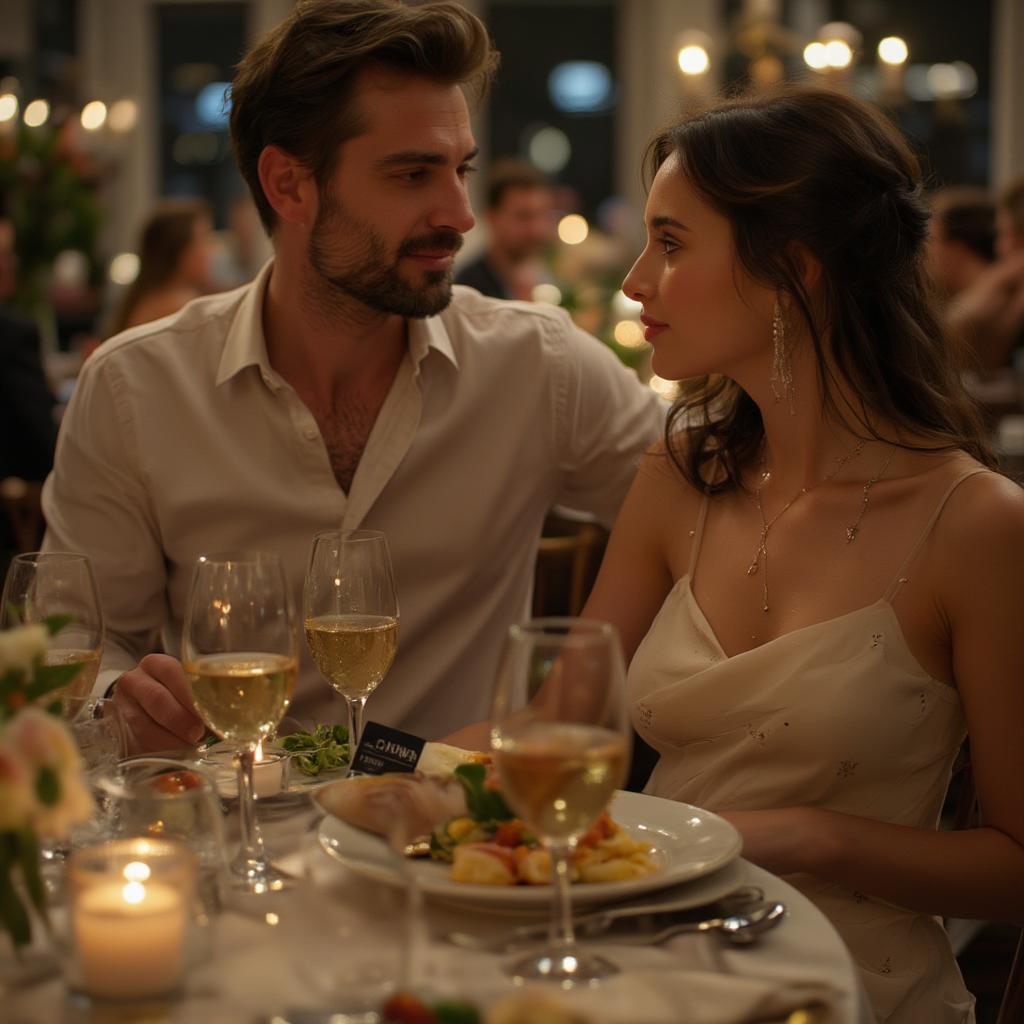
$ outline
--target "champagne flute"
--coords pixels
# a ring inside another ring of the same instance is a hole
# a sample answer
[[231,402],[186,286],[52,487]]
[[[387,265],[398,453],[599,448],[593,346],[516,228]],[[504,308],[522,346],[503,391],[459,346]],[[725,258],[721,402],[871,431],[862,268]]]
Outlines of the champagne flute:
[[66,686],[45,695],[45,703],[61,700],[65,717],[71,719],[80,713],[90,696],[98,675],[104,639],[104,623],[98,593],[90,562],[86,555],[72,552],[29,552],[16,555],[9,566],[3,590],[0,621],[5,629],[18,624],[40,623],[49,616],[66,615],[71,619],[56,635],[48,638],[44,661],[47,666],[77,665],[79,670]]
[[206,724],[222,738],[240,745],[237,755],[241,847],[230,867],[233,887],[254,893],[282,889],[291,879],[269,866],[255,819],[253,768],[257,745],[273,734],[291,700],[297,675],[298,643],[290,592],[280,558],[264,551],[200,557],[195,568],[185,614],[182,645],[182,662],[190,681],[195,708]]
[[631,737],[626,718],[624,662],[616,630],[608,623],[570,618],[541,618],[510,628],[499,665],[491,719],[491,745],[503,795],[510,807],[541,840],[551,855],[554,886],[549,948],[512,964],[508,971],[516,978],[553,980],[567,986],[577,982],[591,982],[618,972],[607,959],[578,950],[572,920],[570,879],[572,855],[579,839],[593,826],[627,776]]
[[313,659],[322,675],[347,701],[350,752],[354,754],[360,740],[365,703],[390,668],[396,653],[399,614],[391,561],[384,533],[366,530],[347,531],[329,530],[315,535],[304,586],[304,624],[307,643]]

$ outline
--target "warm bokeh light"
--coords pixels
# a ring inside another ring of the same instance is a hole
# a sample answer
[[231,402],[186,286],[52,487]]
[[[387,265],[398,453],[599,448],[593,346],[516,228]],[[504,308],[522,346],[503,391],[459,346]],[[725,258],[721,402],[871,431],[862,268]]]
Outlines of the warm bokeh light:
[[150,868],[146,863],[139,861],[132,861],[125,865],[123,872],[125,879],[131,882],[145,882],[150,878],[151,872]]
[[139,273],[140,261],[137,254],[129,252],[124,252],[117,255],[112,259],[109,270],[109,277],[113,283],[121,285],[129,285],[135,280]]
[[37,99],[30,102],[24,109],[23,118],[25,124],[30,127],[39,127],[45,124],[49,117],[50,113],[50,107],[48,102],[43,99]]
[[557,232],[561,241],[570,245],[576,245],[582,243],[587,237],[589,233],[589,226],[585,218],[578,214],[570,214],[563,217],[558,223]]
[[639,317],[643,308],[641,303],[629,297],[621,289],[614,294],[611,304],[613,314],[620,319],[626,319]]
[[562,298],[562,294],[560,289],[554,284],[547,282],[543,282],[535,285],[531,292],[531,299],[535,302],[556,305],[560,305]]
[[803,52],[804,61],[811,68],[815,70],[824,70],[828,65],[828,60],[825,46],[820,42],[812,42],[806,46]]
[[710,56],[704,47],[694,44],[690,44],[680,49],[677,56],[678,66],[684,74],[692,76],[702,75],[707,71],[710,65]]
[[110,108],[108,118],[108,125],[113,132],[123,133],[130,131],[136,125],[138,114],[138,108],[134,100],[126,98],[115,101]]
[[877,48],[878,58],[887,64],[896,65],[905,63],[909,55],[907,44],[902,38],[895,36],[890,36],[882,39],[879,43]]
[[6,93],[0,96],[0,122],[5,122],[11,120],[17,115],[18,109],[18,101],[15,95],[11,93]]
[[824,43],[825,56],[828,66],[837,69],[847,68],[851,63],[853,58],[853,52],[849,44],[842,40],[834,39]]
[[89,102],[82,110],[80,117],[82,126],[85,130],[94,131],[102,127],[107,120],[108,112],[106,104],[99,100]]
[[665,400],[672,400],[676,397],[678,387],[677,382],[663,379],[654,374],[648,382],[649,387]]
[[643,330],[639,323],[634,320],[620,320],[614,327],[613,334],[615,341],[622,346],[630,348],[640,348],[646,343]]

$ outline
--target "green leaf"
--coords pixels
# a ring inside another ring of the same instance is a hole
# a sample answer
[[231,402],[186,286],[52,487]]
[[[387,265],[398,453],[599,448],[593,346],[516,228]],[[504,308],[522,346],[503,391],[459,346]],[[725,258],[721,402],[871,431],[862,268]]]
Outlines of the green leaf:
[[433,1004],[431,1008],[439,1024],[480,1024],[481,1019],[480,1014],[476,1007],[468,1003],[453,1001],[441,1001]]
[[33,831],[26,829],[18,835],[19,863],[22,875],[32,903],[41,914],[45,914],[46,902],[46,894],[40,871],[40,849],[38,839]]
[[16,947],[27,944],[31,939],[31,922],[12,882],[9,864],[4,864],[0,869],[0,921],[11,936],[12,941]]
[[67,625],[72,622],[72,616],[67,614],[56,614],[43,618],[42,623],[46,626],[49,637],[53,637],[62,629]]
[[72,664],[47,666],[37,664],[34,679],[25,689],[26,695],[30,701],[34,701],[45,694],[66,685],[74,679],[81,669],[81,663],[70,663]]
[[60,798],[60,782],[59,777],[54,769],[47,765],[42,765],[37,772],[35,789],[38,799],[45,806],[55,806]]
[[459,765],[454,772],[455,777],[463,787],[467,809],[470,816],[480,823],[509,820],[516,816],[508,807],[500,793],[486,788],[485,783],[487,771],[486,766],[479,764]]

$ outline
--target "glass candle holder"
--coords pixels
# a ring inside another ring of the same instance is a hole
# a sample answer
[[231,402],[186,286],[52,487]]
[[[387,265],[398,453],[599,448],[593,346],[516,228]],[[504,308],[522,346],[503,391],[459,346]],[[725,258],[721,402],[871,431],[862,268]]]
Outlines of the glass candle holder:
[[69,981],[72,988],[93,998],[109,1000],[138,1000],[164,998],[177,994],[183,986],[186,954],[195,906],[196,859],[184,843],[163,839],[132,838],[111,840],[73,851],[68,861],[67,892],[72,953]]
[[[261,743],[257,748],[253,768],[253,780],[254,794],[257,799],[275,796],[288,789],[290,758],[286,750]],[[217,793],[224,799],[236,799],[238,795],[236,748],[231,745],[223,744],[205,752],[198,765],[211,776]]]

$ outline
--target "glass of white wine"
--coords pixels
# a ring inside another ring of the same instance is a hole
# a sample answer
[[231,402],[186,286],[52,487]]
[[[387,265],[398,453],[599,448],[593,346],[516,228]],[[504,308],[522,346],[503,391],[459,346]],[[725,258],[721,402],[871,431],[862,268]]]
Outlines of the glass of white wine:
[[509,806],[540,839],[551,855],[554,893],[548,949],[511,964],[508,971],[516,978],[553,980],[563,985],[595,981],[615,973],[618,969],[606,959],[580,950],[575,941],[571,905],[571,860],[578,841],[595,824],[626,777],[632,736],[627,724],[624,662],[616,630],[608,623],[572,618],[541,618],[510,628],[499,665],[491,716],[491,745],[502,793]]
[[89,559],[85,554],[67,552],[29,552],[15,556],[8,567],[0,608],[0,621],[5,629],[20,623],[31,624],[56,615],[67,616],[70,620],[58,633],[48,639],[44,662],[48,666],[78,666],[78,670],[67,685],[45,695],[45,702],[61,700],[65,716],[71,719],[80,713],[90,697],[98,675],[104,639],[104,624],[98,592]]
[[283,888],[291,880],[268,863],[255,817],[253,767],[257,745],[272,735],[290,703],[297,675],[298,638],[290,592],[280,558],[265,552],[242,553],[199,557],[194,572],[183,624],[182,662],[191,685],[194,704],[204,723],[225,740],[238,744],[237,764],[241,839],[240,851],[230,866],[233,886],[255,894]]
[[360,740],[365,703],[390,668],[396,654],[399,614],[391,562],[385,534],[368,530],[345,531],[331,530],[318,533],[314,539],[304,587],[304,630],[310,653],[321,674],[347,701],[350,751],[354,754]]

